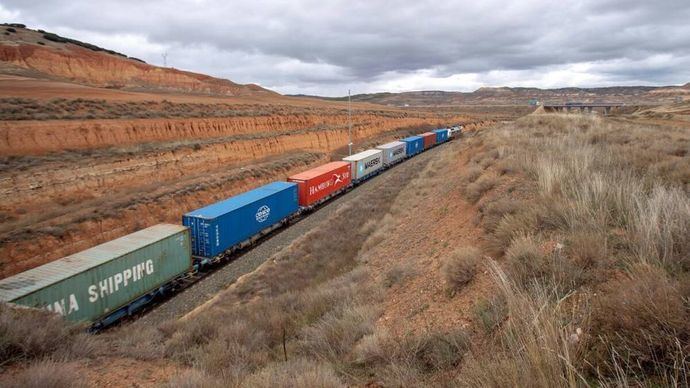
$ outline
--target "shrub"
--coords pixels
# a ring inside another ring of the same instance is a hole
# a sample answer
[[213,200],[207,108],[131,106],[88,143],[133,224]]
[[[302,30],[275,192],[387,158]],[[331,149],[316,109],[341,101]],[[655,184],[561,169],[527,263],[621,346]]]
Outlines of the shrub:
[[218,388],[227,387],[228,385],[216,378],[196,369],[187,369],[182,371],[178,371],[165,386],[171,388]]
[[0,362],[6,362],[19,359],[33,359],[48,356],[58,351],[69,354],[71,348],[76,339],[85,336],[83,327],[67,323],[58,315],[46,311],[0,304]]
[[11,378],[8,382],[2,384],[3,387],[12,388],[72,388],[89,387],[84,379],[84,375],[80,372],[71,364],[52,361],[43,361],[30,366]]
[[525,207],[512,214],[507,214],[502,217],[491,234],[488,239],[488,246],[492,252],[499,255],[503,254],[515,238],[531,234],[537,230],[537,218],[535,213],[532,208]]
[[345,387],[331,367],[325,364],[305,359],[297,359],[286,362],[272,363],[263,369],[247,378],[242,384],[244,386],[259,388],[263,387],[270,388],[276,387],[297,388],[316,388]]
[[484,202],[479,209],[482,219],[482,225],[486,232],[493,232],[496,228],[504,216],[517,213],[522,208],[529,205],[521,201],[513,200],[509,198],[500,198],[492,201]]
[[303,329],[301,334],[300,347],[304,354],[324,360],[336,361],[340,359],[353,348],[356,343],[364,336],[373,332],[374,323],[380,311],[372,306],[364,305],[362,306],[349,306],[340,311],[328,313],[316,323]]
[[445,281],[448,292],[451,296],[468,284],[475,276],[481,256],[481,252],[476,247],[462,247],[453,252],[444,262],[441,269],[443,277]]
[[515,285],[496,263],[492,261],[491,266],[493,275],[500,288],[500,295],[504,299],[509,318],[502,325],[495,347],[473,354],[464,365],[463,372],[457,376],[461,386],[485,386],[498,387],[511,386],[550,387],[561,386],[578,387],[587,384],[576,368],[580,362],[579,356],[583,333],[578,329],[582,323],[579,309],[574,308],[577,303],[569,308],[564,308],[565,300],[555,298],[553,290],[540,285],[530,292],[525,292]]
[[488,299],[482,299],[474,305],[473,310],[474,314],[481,325],[482,329],[488,334],[494,332],[507,317],[507,309],[505,299],[499,295]]
[[389,269],[385,274],[383,280],[383,285],[387,288],[389,288],[396,284],[397,284],[413,275],[414,275],[415,271],[411,263],[398,263]]
[[446,370],[457,366],[463,358],[469,348],[469,338],[464,330],[458,329],[448,333],[436,332],[429,332],[416,336],[409,336],[403,339],[399,349],[397,358],[410,364],[423,373],[433,373],[442,370]]
[[476,203],[485,193],[492,189],[498,184],[498,180],[495,176],[491,175],[483,175],[474,182],[466,186],[464,192],[466,199],[472,203]]
[[469,183],[475,182],[483,173],[483,169],[479,168],[481,167],[469,167],[465,175],[465,180]]
[[534,279],[543,279],[548,272],[549,259],[543,251],[538,243],[534,238],[527,236],[514,238],[507,250],[506,254],[508,273],[513,281],[524,287],[528,286]]
[[598,367],[603,374],[614,375],[621,366],[628,375],[654,375],[658,376],[677,375],[684,369],[687,373],[687,354],[690,344],[690,313],[678,282],[672,279],[660,268],[648,265],[640,264],[634,266],[628,277],[613,281],[606,288],[606,292],[595,303],[592,318],[592,331],[599,336],[590,349],[590,362]]

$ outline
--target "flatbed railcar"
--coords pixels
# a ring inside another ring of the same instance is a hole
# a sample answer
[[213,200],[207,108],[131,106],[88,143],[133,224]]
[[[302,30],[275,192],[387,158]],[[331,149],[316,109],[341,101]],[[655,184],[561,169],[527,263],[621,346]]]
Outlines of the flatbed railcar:
[[[429,148],[455,138],[461,133],[461,126],[445,129],[446,137],[438,132],[405,138],[399,142],[404,145],[404,157],[384,163],[383,151],[403,148],[398,144],[389,143],[342,159],[350,169],[350,181],[314,200],[299,200],[298,182],[275,182],[188,213],[183,216],[183,225],[159,224],[13,276],[0,281],[0,301],[49,310],[62,315],[68,320],[91,323],[91,329],[97,331],[136,313],[159,297],[172,294],[200,279],[219,265],[232,259],[237,252],[251,247],[268,235],[406,159],[413,157]],[[229,213],[235,214],[226,220],[223,216]]]

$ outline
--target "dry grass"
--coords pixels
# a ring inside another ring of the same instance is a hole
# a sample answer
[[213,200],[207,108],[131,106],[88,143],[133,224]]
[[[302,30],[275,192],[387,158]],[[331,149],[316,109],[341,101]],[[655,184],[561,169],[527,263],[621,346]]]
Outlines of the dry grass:
[[85,380],[83,374],[77,370],[75,366],[71,364],[52,361],[44,361],[33,364],[8,380],[0,383],[3,387],[12,388],[84,388],[89,386]]
[[327,364],[321,363],[314,363],[314,361],[306,359],[298,359],[282,363],[274,363],[269,365],[244,381],[243,386],[261,388],[271,388],[279,386],[289,388],[318,388],[347,387],[336,374],[334,370]]
[[482,258],[481,253],[476,247],[460,247],[453,252],[444,262],[441,270],[446,286],[447,291],[451,296],[471,282],[477,272],[477,268]]
[[[489,195],[478,189],[467,198],[472,201],[482,198],[480,222],[487,233],[487,250],[501,258],[506,272],[495,270],[508,311],[508,320],[501,321],[502,314],[495,314],[489,301],[475,307],[475,313],[487,332],[499,334],[501,340],[487,353],[476,353],[465,366],[461,379],[464,384],[487,386],[584,386],[592,384],[608,386],[653,385],[684,386],[688,384],[688,351],[690,347],[687,300],[690,288],[690,238],[690,202],[687,178],[690,164],[686,153],[677,151],[690,146],[690,135],[671,128],[645,128],[632,124],[610,123],[599,118],[576,115],[544,115],[527,117],[496,131],[480,135],[482,149],[493,147],[501,154],[499,162],[488,166],[483,176],[509,174],[518,178],[517,191],[496,190]],[[508,160],[516,160],[515,171],[503,171]],[[678,173],[668,174],[668,165],[680,169]],[[486,157],[478,156],[475,162],[480,165]],[[521,206],[511,206],[517,199]]]
[[[687,295],[682,295],[678,281],[671,278],[660,268],[643,264],[635,266],[628,277],[610,283],[606,292],[596,303],[593,310],[592,330],[599,335],[591,349],[589,362],[594,366],[602,368],[608,367],[614,370],[600,371],[605,374],[612,374],[616,372],[615,368],[623,366],[636,376],[654,374],[674,380],[678,377],[687,383],[688,354],[690,341],[690,311],[687,305]],[[614,364],[609,365],[609,357],[613,357]]]
[[395,285],[403,282],[414,275],[416,273],[416,269],[414,268],[412,263],[407,262],[405,263],[398,263],[391,267],[385,274],[383,279],[383,283],[384,287],[389,288]]
[[[363,193],[357,209],[350,204],[343,205],[319,228],[297,240],[254,272],[223,293],[216,303],[188,319],[161,327],[165,355],[229,385],[254,386],[282,385],[291,386],[336,386],[360,381],[362,367],[353,361],[352,352],[361,340],[374,332],[374,324],[380,314],[381,286],[360,264],[368,252],[383,240],[381,234],[395,226],[390,211],[401,188],[411,177],[392,176],[374,198]],[[313,374],[299,372],[305,364],[317,369]],[[404,277],[409,269],[401,267],[399,276]]]
[[470,346],[468,334],[463,330],[458,328],[449,332],[431,331],[416,335],[409,334],[400,338],[393,337],[383,330],[378,330],[373,333],[362,338],[354,350],[354,364],[361,368],[360,373],[371,376],[376,376],[376,380],[385,386],[420,386],[427,385],[430,377],[440,372],[452,370],[460,365],[468,351]]
[[[395,292],[415,270],[415,263],[402,261],[379,276],[372,276],[363,265],[405,216],[429,193],[429,188],[448,178],[439,171],[453,161],[444,159],[428,165],[413,176],[392,176],[375,196],[356,198],[357,207],[343,206],[317,230],[304,236],[220,296],[215,304],[193,316],[114,344],[117,353],[143,359],[170,357],[185,369],[170,382],[174,386],[451,386],[688,386],[690,264],[690,204],[687,179],[689,135],[670,129],[652,129],[602,120],[595,117],[549,115],[528,117],[468,139],[464,147],[480,149],[466,175],[457,179],[466,186],[462,194],[479,208],[478,222],[487,235],[482,250],[462,248],[450,255],[441,270],[450,291],[459,293],[472,281],[481,252],[497,257],[489,267],[500,292],[475,303],[473,323],[485,332],[472,339],[463,329],[417,331],[415,335],[394,336],[377,327],[383,292]],[[31,333],[2,321],[0,327],[11,335],[1,351],[27,358],[70,354],[74,346],[60,347],[45,333]],[[75,339],[55,328],[54,336],[73,344]],[[669,165],[681,171],[670,174]]]
[[505,300],[500,294],[489,299],[481,299],[474,305],[473,310],[475,316],[480,323],[483,330],[488,334],[495,332],[499,328],[501,324],[507,317],[507,309]]
[[582,342],[578,335],[578,328],[582,322],[582,317],[574,316],[563,306],[568,302],[564,299],[558,299],[546,288],[540,288],[528,293],[521,290],[519,286],[512,283],[495,262],[492,267],[492,272],[501,288],[500,292],[505,301],[509,318],[504,324],[496,349],[480,352],[472,356],[459,376],[460,384],[468,386],[498,387],[513,386],[525,386],[542,387],[563,386],[576,387],[587,384],[576,368],[577,356],[580,351]]
[[[51,356],[62,358],[88,357],[101,349],[100,341],[84,333],[84,327],[67,323],[58,315],[41,310],[30,309],[0,304],[0,364],[21,360],[40,359],[44,357]],[[38,326],[37,322],[42,322]]]
[[464,189],[464,194],[466,199],[472,203],[476,203],[490,190],[495,187],[498,183],[498,178],[493,175],[481,175],[477,180],[472,183],[468,184]]

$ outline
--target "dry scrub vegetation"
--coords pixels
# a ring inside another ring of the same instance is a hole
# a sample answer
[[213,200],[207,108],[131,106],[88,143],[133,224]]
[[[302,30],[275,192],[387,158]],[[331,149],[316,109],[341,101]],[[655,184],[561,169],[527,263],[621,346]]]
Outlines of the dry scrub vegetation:
[[485,250],[498,259],[491,270],[502,291],[495,299],[479,302],[474,311],[487,332],[500,332],[486,350],[473,352],[459,375],[460,384],[472,386],[688,386],[690,363],[690,184],[690,133],[672,128],[649,128],[626,122],[611,122],[595,116],[569,115],[531,115],[493,131],[481,133],[469,140],[470,147],[478,150],[465,174],[467,200],[479,206],[478,221],[486,233]]
[[[180,319],[123,336],[121,332],[89,338],[56,321],[39,330],[27,330],[28,324],[9,310],[0,310],[3,363],[19,357],[33,366],[14,375],[11,384],[68,386],[69,374],[79,383],[73,362],[106,355],[147,360],[170,359],[180,370],[168,383],[175,387],[250,387],[431,386],[556,387],[613,386],[688,386],[690,343],[690,166],[687,153],[690,137],[686,132],[604,120],[594,116],[536,115],[463,139],[461,145],[448,146],[471,154],[437,153],[448,158],[430,160],[429,153],[413,159],[419,170],[397,168],[372,182],[316,229],[291,244],[256,271],[244,277],[201,308]],[[432,328],[395,336],[379,324],[386,298],[430,268],[412,265],[408,257],[377,275],[366,264],[406,217],[413,216],[424,198],[449,195],[448,180],[463,180],[464,207],[476,212],[476,223],[485,233],[480,241],[448,247],[439,260],[438,280],[443,280],[447,295],[433,295],[449,303],[460,300],[491,274],[497,289],[467,307],[474,326],[441,330]],[[37,383],[28,382],[31,376],[42,380]],[[466,159],[465,168],[453,168]]]

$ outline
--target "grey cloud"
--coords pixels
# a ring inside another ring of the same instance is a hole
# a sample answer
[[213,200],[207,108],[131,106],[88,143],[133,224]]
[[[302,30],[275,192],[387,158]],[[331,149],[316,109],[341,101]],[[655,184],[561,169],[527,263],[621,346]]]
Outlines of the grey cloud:
[[[231,79],[279,86],[285,90],[296,88],[332,90],[337,85],[376,83],[425,70],[437,78],[466,73],[481,75],[493,71],[539,71],[581,63],[620,62],[622,67],[614,71],[598,70],[603,77],[625,83],[632,80],[650,83],[684,82],[686,60],[680,60],[690,53],[690,5],[687,0],[642,1],[590,0],[563,3],[543,0],[518,2],[500,1],[332,1],[301,0],[292,2],[199,0],[175,1],[162,0],[140,1],[52,1],[0,0],[2,8],[18,11],[26,23],[52,29],[69,28],[79,34],[76,38],[88,40],[89,34],[137,34],[154,44],[168,47],[186,69],[226,76]],[[665,66],[636,67],[640,61],[656,55],[667,55],[669,59]],[[149,53],[145,59],[160,62],[158,53]],[[236,64],[232,57],[243,57]]]

